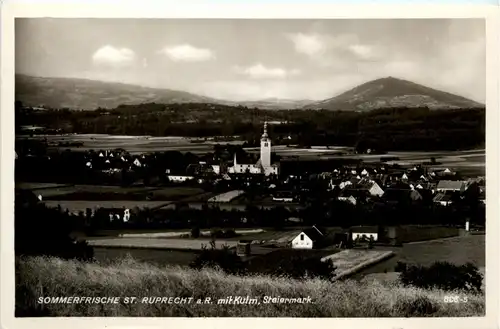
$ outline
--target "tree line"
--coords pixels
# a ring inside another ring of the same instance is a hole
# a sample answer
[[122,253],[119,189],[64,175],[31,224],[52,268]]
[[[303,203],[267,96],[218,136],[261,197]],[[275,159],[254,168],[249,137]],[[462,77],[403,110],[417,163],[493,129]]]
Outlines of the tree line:
[[111,110],[99,109],[92,111],[71,111],[67,109],[59,110],[31,111],[19,105],[16,111],[16,120],[17,132],[21,132],[21,125],[38,125],[53,129],[60,129],[68,133],[88,133],[133,135],[204,137],[219,136],[240,136],[251,147],[259,144],[263,121],[280,122],[269,126],[270,134],[274,144],[310,146],[312,145],[341,146],[355,146],[359,151],[363,152],[369,149],[381,152],[393,150],[457,150],[484,146],[485,134],[485,108],[474,108],[431,110],[427,108],[392,108],[375,110],[367,112],[313,110],[261,110],[238,106],[230,106],[211,104],[150,104],[123,105]]

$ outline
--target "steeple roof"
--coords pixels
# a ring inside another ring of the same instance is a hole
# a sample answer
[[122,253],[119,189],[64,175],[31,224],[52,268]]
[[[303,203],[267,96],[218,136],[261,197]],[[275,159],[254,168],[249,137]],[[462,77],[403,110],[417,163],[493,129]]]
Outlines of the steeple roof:
[[264,131],[262,135],[262,138],[260,139],[264,140],[269,138],[267,131],[267,122],[268,121],[264,122]]

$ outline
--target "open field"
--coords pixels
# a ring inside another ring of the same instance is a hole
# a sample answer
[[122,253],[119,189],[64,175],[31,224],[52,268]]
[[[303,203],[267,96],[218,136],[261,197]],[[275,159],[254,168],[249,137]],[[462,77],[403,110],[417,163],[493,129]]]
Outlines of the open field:
[[[122,194],[143,192],[156,190],[158,188],[152,187],[143,187],[145,186],[129,187],[112,186],[102,185],[63,185],[62,184],[55,186],[50,186],[36,191],[36,193],[41,195],[45,198],[52,198],[71,194],[76,193],[91,193],[99,194],[114,193],[124,193]],[[19,188],[34,189],[29,187],[38,184],[36,183],[19,183]]]
[[[88,243],[92,246],[100,247],[135,248],[158,249],[188,250],[201,250],[203,246],[210,246],[210,240],[196,239],[167,239],[145,238],[123,238],[115,238],[105,239],[89,240]],[[226,245],[231,248],[237,245],[236,241],[215,240],[217,250]]]
[[120,259],[132,257],[136,262],[145,262],[161,266],[171,265],[188,266],[193,261],[194,261],[197,255],[197,251],[192,251],[160,249],[129,248],[110,248],[94,247],[94,259],[101,264],[107,264],[115,262]]
[[48,183],[27,182],[15,182],[15,187],[21,189],[31,190],[46,189],[50,189],[66,187],[72,186],[68,184]]
[[[167,232],[145,233],[125,233],[118,235],[124,238],[128,238],[132,237],[133,238],[137,237],[144,238],[168,238],[179,237],[182,235],[189,234],[192,232],[183,230],[185,231]],[[265,232],[261,229],[243,229],[239,230],[235,230],[235,233],[241,235],[250,235],[258,233]],[[211,230],[201,230],[200,233],[201,236],[211,236]]]
[[[289,229],[281,231],[270,230],[266,230],[261,232],[257,232],[253,234],[249,234],[244,236],[244,240],[260,241],[264,241],[265,243],[272,244],[274,243],[279,244],[288,243],[292,241],[301,231],[300,229],[294,229]],[[237,240],[242,238],[238,237],[236,238],[230,238],[227,240]]]
[[199,195],[205,193],[203,189],[191,187],[178,187],[156,188],[148,188],[144,187],[140,188],[105,188],[91,188],[79,186],[72,188],[70,187],[57,190],[44,190],[44,192],[40,193],[45,200],[64,200],[68,201],[75,200],[77,201],[82,200],[94,201],[105,200],[130,201],[177,201],[189,197]]
[[397,238],[398,242],[403,243],[409,243],[417,241],[433,240],[436,239],[452,237],[458,237],[460,229],[456,227],[452,227],[429,225],[406,225],[398,227],[397,232]]
[[161,202],[165,204],[183,199],[196,198],[207,199],[214,194],[206,193],[203,189],[195,187],[147,187],[141,186],[127,187],[100,185],[69,185],[45,183],[34,183],[26,182],[24,183],[16,183],[17,188],[30,190],[34,191],[37,195],[41,195],[44,201],[66,201],[62,203],[68,205],[72,202],[79,203],[86,201],[94,201],[98,202],[107,201],[113,201],[118,203],[129,202]]
[[[286,278],[272,278],[265,276],[243,277],[228,275],[212,270],[200,271],[175,267],[160,267],[125,259],[110,265],[93,264],[49,258],[38,257],[18,259],[16,266],[16,316],[133,316],[232,317],[421,317],[425,316],[440,317],[465,317],[485,315],[485,294],[459,293],[468,297],[468,303],[444,303],[443,298],[451,292],[439,290],[426,290],[372,282],[345,281],[333,283],[318,279],[299,281]],[[60,303],[38,304],[37,299],[41,296],[137,296],[137,304],[126,304],[122,302],[115,304]],[[242,307],[226,304],[196,304],[196,300],[211,297],[214,302],[230,295],[257,298],[256,303]],[[188,304],[147,303],[143,297],[168,296],[192,297],[195,302]],[[280,304],[266,304],[262,296],[279,296],[287,298],[310,297],[312,303]]]
[[132,209],[136,208],[145,209],[156,209],[161,208],[169,204],[169,202],[161,201],[114,201],[110,200],[98,201],[84,201],[80,200],[62,201],[59,200],[55,201],[43,201],[49,207],[57,208],[59,205],[63,210],[67,210],[72,213],[76,212],[81,211],[85,212],[87,208],[94,209],[100,208],[127,209]]
[[385,272],[394,272],[397,261],[428,266],[437,261],[446,261],[457,265],[461,265],[470,262],[479,267],[485,267],[485,255],[486,251],[485,244],[485,235],[470,235],[415,243],[409,243],[405,244],[401,247],[376,247],[377,250],[389,250],[395,252],[395,256],[385,261],[375,265],[360,272],[359,277],[367,274]]
[[[52,149],[65,149],[85,151],[89,150],[112,149],[121,148],[132,154],[137,154],[153,152],[176,151],[198,153],[205,153],[213,150],[213,141],[191,143],[198,138],[194,138],[171,136],[162,137],[140,136],[124,136],[97,134],[69,134],[67,135],[40,135],[32,138],[35,139],[46,139]],[[83,143],[83,146],[77,147],[58,146],[59,142],[66,143]],[[30,138],[27,136],[18,136],[19,139],[25,139]],[[227,142],[230,144],[239,142]],[[220,142],[225,144],[226,142]]]

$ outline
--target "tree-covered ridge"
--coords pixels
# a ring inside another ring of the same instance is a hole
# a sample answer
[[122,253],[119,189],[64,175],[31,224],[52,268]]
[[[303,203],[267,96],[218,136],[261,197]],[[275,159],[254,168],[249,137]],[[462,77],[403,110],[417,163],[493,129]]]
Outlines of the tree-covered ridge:
[[241,106],[232,106],[202,103],[170,104],[159,104],[153,103],[134,105],[122,105],[112,110],[98,109],[94,111],[70,111],[69,109],[36,111],[25,108],[19,102],[16,107],[16,125],[20,133],[23,125],[35,125],[70,133],[87,133],[131,135],[207,137],[212,136],[239,136],[251,145],[257,145],[261,134],[262,121],[270,121],[270,131],[274,144],[329,145],[359,146],[361,150],[369,148],[381,151],[394,150],[430,150],[463,149],[484,146],[485,136],[485,108],[468,108],[440,110],[431,110],[427,108],[392,108],[375,110],[367,112],[313,110],[263,110]]

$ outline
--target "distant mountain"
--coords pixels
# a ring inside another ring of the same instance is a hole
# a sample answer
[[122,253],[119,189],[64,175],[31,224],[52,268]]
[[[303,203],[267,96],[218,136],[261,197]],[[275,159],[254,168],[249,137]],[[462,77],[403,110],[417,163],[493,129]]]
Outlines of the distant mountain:
[[466,98],[434,89],[415,83],[405,80],[392,77],[387,77],[364,83],[335,97],[321,101],[308,104],[303,108],[308,109],[344,110],[359,111],[368,111],[381,108],[400,107],[422,107],[426,106],[432,109],[446,109],[476,107],[484,107],[484,105]]
[[269,109],[269,110],[276,109],[301,109],[306,105],[311,103],[311,100],[296,100],[273,98],[266,99],[253,101],[249,101],[235,102],[235,104],[245,106],[250,108]]
[[183,103],[210,103],[233,106],[245,106],[250,108],[271,109],[298,109],[312,102],[308,100],[289,100],[273,98],[255,101],[244,101],[240,102],[215,99],[182,91],[145,87],[134,85],[83,79],[69,78],[35,77],[26,75],[17,74],[15,82],[15,98],[28,106],[45,106],[55,108],[62,108],[92,110],[99,108],[115,108],[121,105],[135,105],[143,103],[158,103],[162,104]]
[[174,103],[220,103],[220,101],[211,98],[180,91],[165,89],[150,88],[132,85],[83,79],[67,78],[55,78],[35,77],[24,75],[16,74],[15,81],[15,98],[24,104],[30,106],[38,106],[42,105],[55,108],[67,108],[74,109],[93,110],[99,107],[104,108],[115,108],[120,105],[124,104],[159,103],[167,104]]

